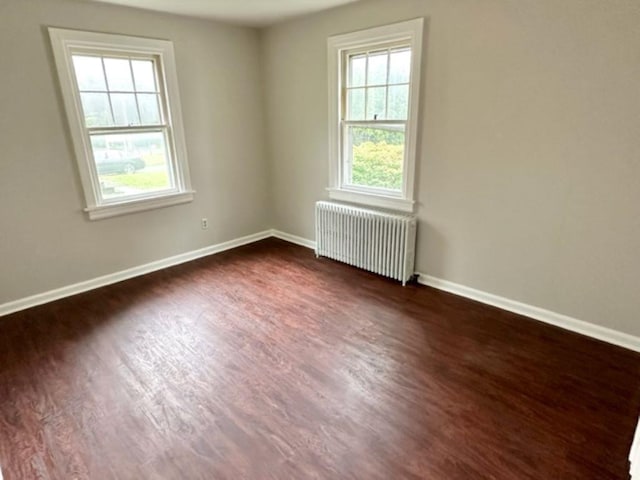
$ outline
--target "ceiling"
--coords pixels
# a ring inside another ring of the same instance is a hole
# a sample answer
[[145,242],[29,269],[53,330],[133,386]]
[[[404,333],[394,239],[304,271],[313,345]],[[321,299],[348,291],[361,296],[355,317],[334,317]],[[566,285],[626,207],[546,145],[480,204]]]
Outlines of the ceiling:
[[258,27],[270,25],[289,18],[326,9],[361,0],[91,0],[102,2],[170,13],[213,19],[231,23]]

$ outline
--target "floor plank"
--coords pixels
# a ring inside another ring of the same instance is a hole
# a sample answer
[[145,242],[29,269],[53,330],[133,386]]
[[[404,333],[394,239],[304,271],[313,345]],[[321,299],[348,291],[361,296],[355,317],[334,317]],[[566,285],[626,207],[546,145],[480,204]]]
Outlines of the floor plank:
[[431,288],[412,285],[403,288],[396,283],[326,259],[315,259],[312,251],[272,239],[0,318],[0,461],[5,479],[483,479],[628,479],[627,456],[640,408],[640,355]]

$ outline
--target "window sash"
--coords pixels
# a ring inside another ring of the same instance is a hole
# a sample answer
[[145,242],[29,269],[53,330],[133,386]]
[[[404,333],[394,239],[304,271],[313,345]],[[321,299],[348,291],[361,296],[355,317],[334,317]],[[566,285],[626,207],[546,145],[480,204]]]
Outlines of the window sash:
[[[171,152],[173,148],[170,131],[169,127],[162,127],[154,126],[152,127],[128,128],[103,130],[92,132],[87,132],[88,145],[91,153],[91,157],[88,165],[93,174],[94,182],[94,189],[100,204],[109,205],[132,201],[139,199],[144,199],[157,197],[182,191],[185,186],[180,183],[180,179],[177,173],[177,165]],[[167,174],[168,176],[170,187],[153,191],[133,194],[122,195],[112,198],[108,198],[104,197],[101,186],[100,177],[97,162],[91,141],[91,136],[114,134],[125,134],[128,133],[162,133],[164,141]]]
[[[163,81],[161,60],[155,55],[128,53],[124,53],[105,48],[72,48],[69,53],[72,60],[74,55],[100,57],[106,90],[81,90],[76,73],[72,63],[72,74],[74,85],[74,92],[79,98],[81,93],[107,93],[112,120],[115,121],[111,95],[121,93],[135,95],[138,118],[141,123],[136,125],[87,126],[83,115],[81,124],[91,156],[88,166],[92,174],[94,192],[98,205],[109,205],[129,202],[141,199],[152,198],[180,192],[184,188],[177,173],[176,156],[175,158],[170,126],[167,122],[168,105],[165,85]],[[165,144],[166,168],[171,187],[151,192],[123,195],[112,198],[107,198],[103,195],[97,163],[90,137],[101,135],[126,134],[128,133],[162,133]],[[107,78],[105,59],[117,59],[128,60],[133,84],[131,90],[111,90]],[[132,60],[152,61],[154,80],[156,91],[138,90],[135,81],[132,64]],[[137,94],[154,94],[158,96],[158,104],[160,123],[156,124],[143,123]],[[78,104],[82,106],[81,97]]]
[[408,120],[342,120],[341,123],[342,125],[361,126],[370,126],[373,128],[377,128],[376,125],[380,126],[389,125],[407,125]]
[[[70,49],[69,53],[71,60],[71,69],[74,86],[74,94],[78,96],[79,105],[83,106],[81,94],[88,93],[107,94],[111,119],[116,122],[112,98],[112,94],[129,94],[134,96],[139,125],[121,125],[90,127],[86,125],[86,119],[82,117],[82,126],[87,130],[111,128],[124,128],[136,126],[146,127],[167,126],[168,113],[168,104],[166,90],[166,86],[163,81],[162,68],[162,62],[160,56],[130,52],[122,52],[107,48],[95,48],[75,47]],[[105,86],[105,90],[81,89],[73,61],[73,56],[86,56],[100,58]],[[132,90],[111,89],[107,77],[107,70],[104,59],[113,59],[128,60],[132,82]],[[155,90],[138,90],[131,61],[142,61],[151,61],[153,68]],[[160,123],[143,123],[138,94],[153,94],[157,95],[158,110]]]
[[346,189],[381,195],[396,197],[402,196],[403,190],[402,186],[398,189],[393,189],[376,186],[370,186],[352,183],[353,174],[352,170],[353,166],[353,160],[351,146],[348,141],[349,136],[348,131],[351,126],[366,128],[379,129],[385,126],[401,126],[404,134],[402,167],[403,177],[403,183],[404,185],[405,170],[407,167],[407,135],[406,135],[408,124],[407,120],[387,121],[380,120],[376,121],[349,121],[345,120],[341,121],[340,134],[340,150],[341,164],[340,187]]
[[[412,77],[411,66],[411,61],[409,64],[409,81],[397,82],[390,81],[391,71],[391,55],[398,52],[407,51],[413,56],[412,45],[404,41],[399,41],[379,45],[342,50],[342,54],[340,84],[341,96],[341,120],[350,120],[349,93],[353,91],[360,90],[364,91],[364,119],[368,122],[368,110],[369,106],[368,95],[370,90],[376,88],[384,88],[385,109],[383,118],[373,119],[376,120],[386,121],[389,117],[389,87],[395,87],[406,86],[408,90],[407,101],[407,118],[403,119],[407,122],[409,114],[409,107],[411,103],[410,94]],[[386,77],[385,82],[369,83],[369,58],[376,53],[385,53],[386,57]],[[351,73],[351,59],[358,56],[365,56],[364,75],[363,83],[358,85],[350,85]]]
[[149,131],[164,129],[168,129],[170,125],[164,124],[147,124],[143,125],[120,126],[104,127],[91,127],[86,129],[89,134],[102,134],[125,133],[136,133],[138,132],[143,133]]

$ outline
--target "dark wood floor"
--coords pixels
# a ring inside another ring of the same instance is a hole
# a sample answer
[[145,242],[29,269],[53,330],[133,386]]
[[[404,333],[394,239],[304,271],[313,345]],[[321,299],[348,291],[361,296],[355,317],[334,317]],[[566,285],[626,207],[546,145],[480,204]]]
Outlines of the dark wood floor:
[[414,286],[404,288],[391,281],[325,259],[315,260],[312,251],[276,240],[270,240],[8,316],[0,319],[0,464],[6,480],[39,479],[494,479],[628,479],[626,459],[640,408],[640,355],[430,288]]

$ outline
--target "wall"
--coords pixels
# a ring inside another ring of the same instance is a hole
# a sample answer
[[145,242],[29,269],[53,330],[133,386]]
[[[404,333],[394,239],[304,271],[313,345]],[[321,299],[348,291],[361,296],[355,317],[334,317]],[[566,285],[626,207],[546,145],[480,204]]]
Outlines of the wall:
[[[73,0],[0,0],[0,304],[273,227],[313,239],[313,202],[327,196],[327,108],[326,39],[329,35],[421,16],[427,17],[421,108],[422,118],[417,179],[420,225],[417,269],[427,274],[640,336],[638,285],[640,278],[640,133],[640,55],[640,8],[635,0],[369,0],[281,24],[261,32],[204,21]],[[196,196],[194,203],[91,222],[82,214],[83,199],[46,31],[48,25],[172,39],[175,47],[189,159]],[[209,230],[200,230],[199,219],[209,217]]]
[[[264,152],[264,121],[260,74],[260,39],[257,30],[226,26],[221,24],[106,5],[65,0],[0,0],[0,304],[263,230],[271,226],[266,160]],[[46,26],[54,26],[171,39],[174,43],[189,162],[196,199],[192,203],[91,222],[83,213],[83,198],[48,38]],[[209,217],[209,230],[203,231],[200,227],[200,217]]]
[[369,0],[278,25],[263,32],[265,91],[275,228],[303,237],[313,238],[313,203],[328,196],[326,39],[330,35],[422,16],[427,19],[423,65],[421,144],[419,150],[417,178],[419,226],[417,269],[430,275],[631,334],[640,335],[640,253],[640,54],[640,7],[635,0]]

